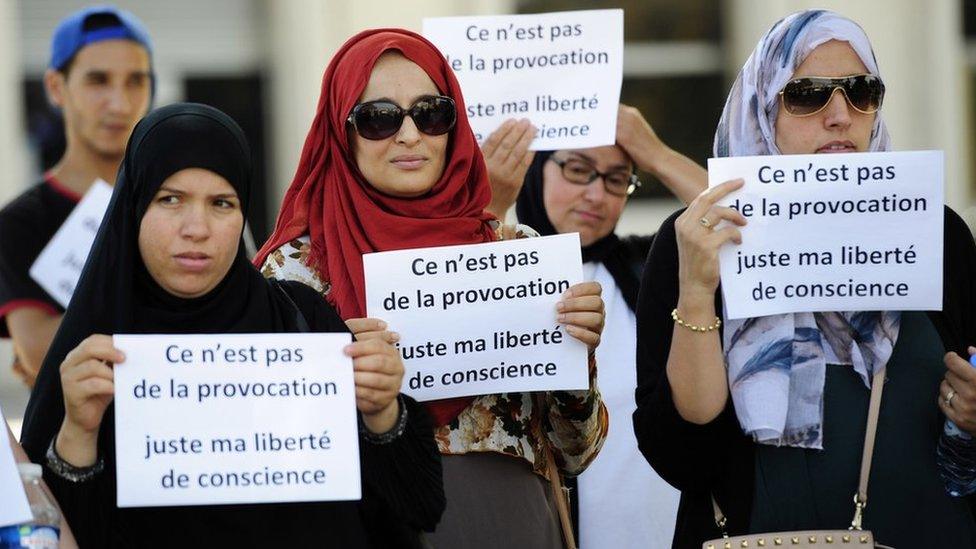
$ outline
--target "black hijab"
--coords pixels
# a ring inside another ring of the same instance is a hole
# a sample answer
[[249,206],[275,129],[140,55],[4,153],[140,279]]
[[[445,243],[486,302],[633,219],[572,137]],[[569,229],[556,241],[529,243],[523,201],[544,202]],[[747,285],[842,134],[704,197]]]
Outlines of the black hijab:
[[[142,218],[164,179],[185,168],[203,168],[222,176],[236,189],[245,216],[251,195],[251,168],[249,148],[242,131],[230,117],[209,106],[183,103],[159,108],[140,121],[130,138],[111,201],[66,314],[46,356],[26,411],[22,443],[32,460],[39,463],[62,421],[64,413],[59,367],[65,356],[89,335],[125,333],[246,333],[299,331],[295,308],[281,289],[266,281],[247,259],[241,238],[234,262],[218,286],[205,295],[190,300],[173,296],[157,284],[145,268],[138,247],[138,235]],[[100,450],[107,450],[112,442],[112,428],[100,430]],[[112,410],[107,410],[102,425],[112,425]],[[99,451],[108,461],[115,457],[111,451]]]
[[[640,281],[640,270],[650,246],[652,237],[621,239],[613,232],[588,246],[582,248],[582,262],[597,261],[603,263],[615,281],[631,311],[635,311]],[[551,222],[545,207],[544,198],[544,166],[555,151],[538,151],[526,174],[525,179],[516,203],[516,211],[519,222],[531,227],[544,236],[559,234]]]

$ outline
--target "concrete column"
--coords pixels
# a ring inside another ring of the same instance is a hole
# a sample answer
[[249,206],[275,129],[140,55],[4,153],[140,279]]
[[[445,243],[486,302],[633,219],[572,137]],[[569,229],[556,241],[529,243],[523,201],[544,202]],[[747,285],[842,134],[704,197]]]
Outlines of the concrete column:
[[726,0],[727,66],[731,81],[761,37],[775,21],[797,10],[821,7],[834,10],[858,22],[865,30],[873,46],[887,90],[883,112],[896,150],[940,149],[945,151],[946,202],[960,211],[970,204],[973,196],[969,180],[970,122],[968,103],[969,94],[960,2],[953,1],[919,2],[912,0],[876,0],[853,2],[838,0]]
[[[0,178],[0,207],[21,192],[30,184],[28,168],[29,154],[26,145],[26,135],[23,116],[22,73],[19,61],[18,19],[14,0],[0,0],[0,122],[0,166],[4,175]],[[21,419],[28,395],[26,388],[11,372],[10,365],[13,359],[12,349],[9,340],[0,340],[0,403],[3,407],[4,417],[8,419],[16,435],[20,432]]]
[[17,21],[16,4],[14,0],[0,0],[0,118],[3,122],[0,126],[0,164],[3,168],[3,176],[0,180],[0,204],[4,204],[27,187],[29,183],[28,163],[29,157],[26,145],[26,135],[23,114],[22,76],[19,53],[19,31]]

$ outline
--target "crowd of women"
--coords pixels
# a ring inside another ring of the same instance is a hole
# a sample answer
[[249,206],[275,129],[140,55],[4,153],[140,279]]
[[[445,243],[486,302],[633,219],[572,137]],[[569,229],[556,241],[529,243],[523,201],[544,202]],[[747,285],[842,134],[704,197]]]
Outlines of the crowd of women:
[[[872,385],[883,383],[868,501],[856,505],[876,541],[898,547],[976,547],[976,500],[946,494],[935,455],[945,418],[976,435],[976,376],[967,364],[976,336],[976,246],[968,229],[950,209],[945,212],[944,307],[939,311],[803,313],[724,321],[719,286],[718,249],[741,243],[746,218],[716,202],[742,187],[739,179],[706,189],[706,171],[662,142],[636,109],[619,107],[616,145],[580,150],[527,151],[535,131],[526,120],[507,121],[479,147],[465,116],[463,92],[444,58],[430,42],[407,30],[364,31],[345,42],[325,69],[317,110],[272,235],[253,259],[246,256],[241,236],[252,191],[249,148],[237,123],[208,105],[176,104],[152,110],[136,125],[125,148],[112,199],[78,286],[36,377],[21,438],[26,455],[45,466],[44,478],[82,547],[321,545],[342,547],[529,548],[585,547],[697,547],[723,535],[847,528],[854,514]],[[360,421],[363,498],[356,502],[145,508],[117,508],[113,411],[113,366],[126,359],[111,343],[114,333],[257,333],[349,331]],[[395,345],[400,327],[366,316],[363,253],[419,247],[476,243],[579,232],[586,282],[570,287],[552,318],[588,347],[590,382],[587,390],[497,394],[420,403],[401,393],[404,367]],[[892,147],[882,114],[884,85],[868,38],[857,24],[830,11],[804,11],[781,19],[759,42],[733,84],[715,134],[714,156],[886,151]],[[620,238],[614,230],[630,194],[640,185],[637,170],[652,173],[688,206],[665,221],[656,235]],[[787,428],[777,430],[763,399],[787,390]],[[786,371],[790,387],[768,381],[771,370]],[[514,204],[519,225],[501,221]],[[571,485],[567,506],[559,484]]]

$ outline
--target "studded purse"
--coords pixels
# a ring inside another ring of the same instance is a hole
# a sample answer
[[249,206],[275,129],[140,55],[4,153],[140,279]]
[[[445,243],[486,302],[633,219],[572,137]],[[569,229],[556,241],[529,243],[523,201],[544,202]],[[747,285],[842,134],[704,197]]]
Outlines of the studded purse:
[[862,529],[862,516],[867,504],[867,490],[884,381],[884,369],[873,376],[867,425],[860,472],[860,478],[857,492],[854,496],[855,510],[851,526],[846,530],[826,530],[792,531],[754,534],[730,537],[726,530],[727,520],[713,496],[712,501],[716,524],[724,534],[722,538],[705,541],[701,549],[787,548],[792,549],[853,549],[886,548],[887,546],[877,544],[871,531]]

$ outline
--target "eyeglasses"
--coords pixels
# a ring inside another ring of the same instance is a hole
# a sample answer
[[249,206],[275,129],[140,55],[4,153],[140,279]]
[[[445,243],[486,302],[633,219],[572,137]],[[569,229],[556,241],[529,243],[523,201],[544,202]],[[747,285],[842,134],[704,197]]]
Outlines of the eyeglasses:
[[879,77],[868,74],[841,77],[807,77],[794,79],[787,83],[779,93],[787,113],[793,116],[808,116],[821,112],[829,103],[835,91],[840,88],[851,108],[864,114],[876,113],[881,107],[885,91],[884,84]]
[[553,156],[549,158],[561,168],[564,179],[573,184],[582,185],[588,185],[598,178],[602,178],[604,187],[607,193],[616,196],[624,197],[633,193],[637,188],[641,186],[641,182],[635,174],[622,170],[618,170],[602,173],[590,164],[584,161],[573,158],[563,159]]
[[453,99],[443,96],[423,96],[415,101],[406,111],[390,100],[380,100],[361,103],[353,107],[347,119],[361,137],[371,140],[380,140],[393,136],[399,131],[405,116],[410,116],[419,131],[434,136],[445,134],[454,127],[457,117],[456,105]]

